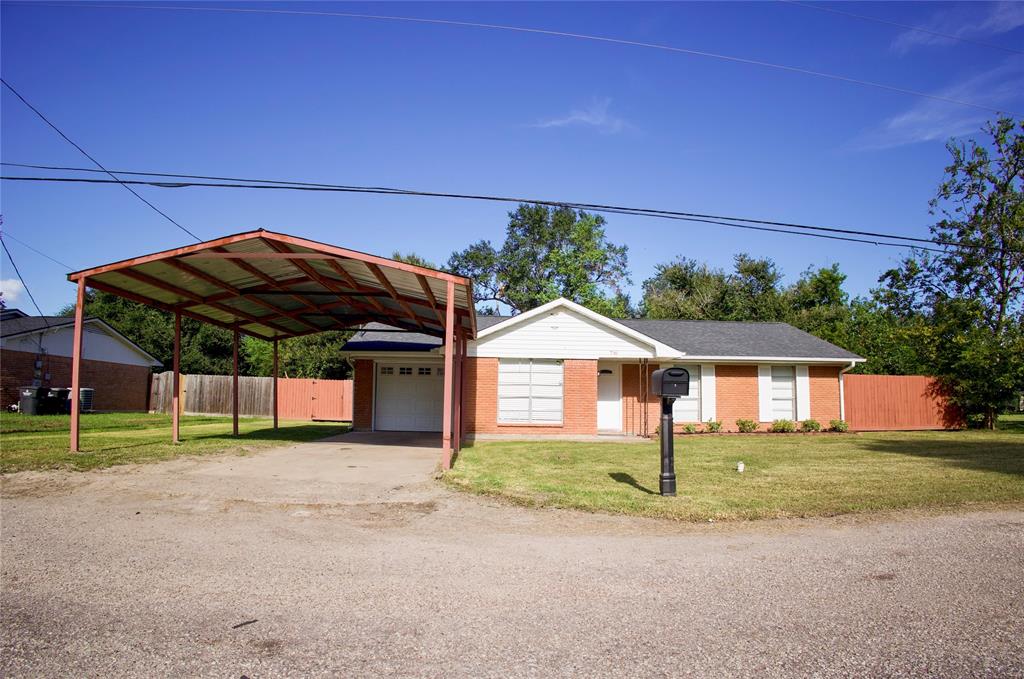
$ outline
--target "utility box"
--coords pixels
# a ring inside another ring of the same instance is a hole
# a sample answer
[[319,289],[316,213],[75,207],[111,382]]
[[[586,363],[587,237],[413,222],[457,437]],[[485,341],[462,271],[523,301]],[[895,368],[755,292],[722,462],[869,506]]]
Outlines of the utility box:
[[680,397],[689,395],[689,371],[683,368],[673,367],[655,370],[651,376],[651,393],[656,396],[663,397]]

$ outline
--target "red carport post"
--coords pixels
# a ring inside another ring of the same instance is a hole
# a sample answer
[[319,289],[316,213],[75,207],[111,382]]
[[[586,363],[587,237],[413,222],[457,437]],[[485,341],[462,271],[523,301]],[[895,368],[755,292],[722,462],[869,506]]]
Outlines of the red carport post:
[[273,425],[274,429],[278,429],[278,341],[275,337],[273,341],[273,364],[272,369],[273,379],[272,383],[273,387],[272,389]]
[[454,321],[455,317],[454,282],[450,278],[447,282],[444,359],[444,384],[443,405],[442,468],[446,470],[451,468],[452,450],[452,414],[454,377],[453,373],[454,359]]
[[175,311],[174,330],[173,364],[172,403],[172,442],[176,444],[179,443],[180,407],[180,345],[181,321],[181,315],[180,311]]
[[86,282],[86,278],[79,278],[78,285],[75,312],[75,325],[74,330],[71,384],[70,441],[70,452],[75,453],[80,452],[79,438],[80,418],[80,377],[83,343],[83,320]]
[[456,334],[456,343],[454,399],[454,447],[456,452],[461,450],[462,434],[462,406],[463,364],[463,357],[465,349],[466,340],[464,331],[460,324]]
[[233,435],[238,437],[239,431],[239,335],[239,331],[235,329],[233,335],[233,367],[232,400]]

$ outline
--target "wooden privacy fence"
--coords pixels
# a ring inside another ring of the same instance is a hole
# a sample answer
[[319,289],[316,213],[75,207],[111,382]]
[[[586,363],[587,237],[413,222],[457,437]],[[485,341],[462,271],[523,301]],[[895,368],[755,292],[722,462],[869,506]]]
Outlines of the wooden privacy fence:
[[923,376],[903,376],[847,374],[843,376],[845,405],[845,417],[851,429],[863,431],[900,430],[927,430],[959,428],[963,423],[960,413],[942,394],[934,378]]
[[[291,378],[278,378],[278,413],[280,418],[298,420],[327,420],[350,421],[352,417],[352,381]],[[232,410],[232,377],[223,375],[181,375],[183,412],[187,414],[231,415]],[[239,377],[239,415],[273,417],[273,379],[269,377]],[[171,413],[173,372],[153,374],[150,390],[150,411]]]

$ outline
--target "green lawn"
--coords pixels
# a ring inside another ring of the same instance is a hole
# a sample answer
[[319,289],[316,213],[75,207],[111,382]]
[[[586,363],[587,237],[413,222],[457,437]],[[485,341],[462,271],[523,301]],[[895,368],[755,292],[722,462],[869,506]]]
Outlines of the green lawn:
[[171,444],[170,415],[141,413],[83,414],[80,439],[83,453],[73,454],[68,452],[70,416],[30,416],[5,412],[0,414],[0,472],[61,468],[81,470],[100,468],[121,464],[164,460],[184,455],[206,455],[220,453],[244,453],[257,449],[297,442],[318,440],[348,430],[348,424],[282,421],[279,429],[275,431],[269,419],[241,418],[239,437],[231,436],[231,417],[183,416],[181,423],[181,444]]
[[[445,480],[454,487],[503,498],[525,505],[559,507],[695,521],[821,516],[895,509],[988,506],[1024,503],[1024,418],[1002,419],[1000,431],[902,432],[809,435],[791,434],[681,436],[675,442],[678,497],[664,498],[657,494],[660,464],[658,444],[486,441],[464,448]],[[745,473],[735,471],[738,460],[745,462]]]

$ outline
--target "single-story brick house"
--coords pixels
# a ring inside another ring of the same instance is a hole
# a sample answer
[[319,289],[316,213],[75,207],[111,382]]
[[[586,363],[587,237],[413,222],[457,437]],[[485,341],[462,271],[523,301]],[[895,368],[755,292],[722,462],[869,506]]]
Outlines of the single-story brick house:
[[[0,316],[0,407],[6,408],[9,404],[18,402],[20,386],[69,387],[71,383],[71,361],[74,333],[74,318],[55,316],[41,317],[27,315],[16,309],[5,309]],[[99,318],[89,317],[83,321],[83,355],[81,386],[94,389],[93,409],[99,411],[146,411],[148,402],[149,378],[152,369],[163,364]]]
[[[565,299],[559,299],[514,317],[479,316],[476,337],[468,342],[461,405],[464,431],[467,437],[538,436],[617,434],[650,435],[661,417],[657,400],[649,395],[649,376],[656,368],[678,365],[690,370],[690,396],[676,401],[674,409],[676,424],[721,421],[725,430],[736,430],[736,419],[755,420],[763,429],[776,419],[802,420],[812,418],[824,423],[844,417],[843,373],[865,359],[784,323],[610,319]],[[441,431],[443,414],[443,340],[372,323],[346,343],[344,350],[355,366],[353,425],[358,430]]]

